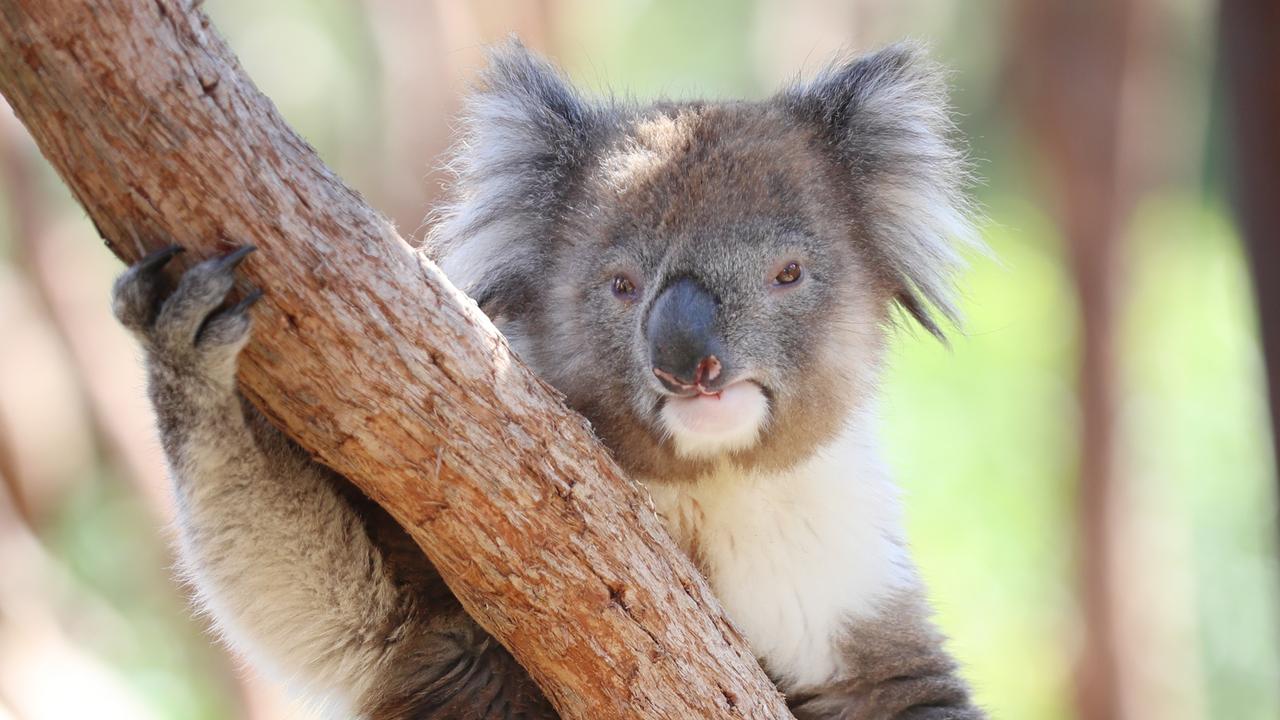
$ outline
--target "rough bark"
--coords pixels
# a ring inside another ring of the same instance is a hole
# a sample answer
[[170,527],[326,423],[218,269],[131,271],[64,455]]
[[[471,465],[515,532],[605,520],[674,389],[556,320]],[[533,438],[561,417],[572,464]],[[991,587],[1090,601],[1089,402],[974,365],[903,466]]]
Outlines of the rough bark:
[[202,12],[174,0],[0,0],[0,89],[116,253],[128,262],[159,245],[175,241],[189,247],[188,262],[245,242],[261,249],[245,266],[250,281],[268,290],[241,366],[241,387],[286,432],[388,509],[425,550],[467,609],[523,663],[566,718],[787,718],[784,704],[692,565],[673,546],[638,487],[623,478],[584,423],[521,364],[486,318],[429,263],[419,259],[386,221],[324,166],[250,82]]

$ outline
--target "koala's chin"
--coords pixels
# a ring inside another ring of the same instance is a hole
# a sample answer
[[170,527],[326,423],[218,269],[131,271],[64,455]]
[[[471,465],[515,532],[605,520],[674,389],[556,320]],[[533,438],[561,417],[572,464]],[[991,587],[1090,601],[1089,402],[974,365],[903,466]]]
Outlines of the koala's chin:
[[769,419],[769,403],[762,388],[752,380],[739,380],[714,393],[701,393],[686,397],[670,396],[665,399],[659,412],[660,422],[677,455],[688,458],[707,459],[748,448],[755,445]]

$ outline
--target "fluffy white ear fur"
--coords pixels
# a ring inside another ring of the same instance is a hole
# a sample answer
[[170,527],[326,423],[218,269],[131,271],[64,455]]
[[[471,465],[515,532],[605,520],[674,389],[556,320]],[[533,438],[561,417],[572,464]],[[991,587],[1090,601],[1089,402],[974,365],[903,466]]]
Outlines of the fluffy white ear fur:
[[902,284],[899,300],[905,310],[939,338],[942,332],[927,313],[926,302],[956,325],[960,319],[953,277],[964,266],[963,249],[986,251],[974,228],[975,210],[966,193],[971,181],[967,158],[959,143],[947,99],[945,70],[928,60],[922,48],[905,42],[853,60],[833,64],[808,82],[788,89],[779,98],[795,114],[822,127],[850,174],[850,180],[861,203],[857,217],[872,220],[864,230],[866,243]]
[[513,39],[489,51],[489,64],[466,101],[459,138],[448,167],[455,179],[452,203],[439,209],[434,227],[427,240],[428,252],[437,260],[453,282],[491,310],[522,300],[522,281],[531,276],[542,256],[546,229],[560,210],[562,191],[568,177],[585,153],[595,114],[556,69]]

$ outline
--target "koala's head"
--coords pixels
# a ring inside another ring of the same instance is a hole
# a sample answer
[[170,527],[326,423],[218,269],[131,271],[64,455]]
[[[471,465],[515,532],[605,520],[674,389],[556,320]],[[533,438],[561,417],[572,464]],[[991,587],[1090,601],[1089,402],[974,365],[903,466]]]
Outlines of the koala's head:
[[970,231],[964,156],[953,142],[942,74],[910,46],[897,46],[829,68],[811,81],[759,102],[665,103],[642,107],[587,102],[550,66],[514,42],[493,52],[490,65],[471,99],[455,161],[455,196],[431,235],[431,248],[447,274],[494,318],[526,361],[585,414],[628,472],[649,479],[691,479],[724,460],[751,467],[780,468],[804,458],[833,436],[873,391],[895,305],[941,339],[932,311],[953,322],[956,316],[951,277],[961,262],[954,243],[977,243]]

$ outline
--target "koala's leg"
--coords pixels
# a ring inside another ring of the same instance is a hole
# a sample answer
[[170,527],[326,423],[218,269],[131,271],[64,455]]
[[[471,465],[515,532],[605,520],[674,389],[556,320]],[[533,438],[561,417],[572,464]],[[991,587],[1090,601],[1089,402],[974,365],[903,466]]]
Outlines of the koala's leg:
[[916,592],[904,592],[886,605],[879,616],[852,622],[847,629],[842,645],[845,669],[840,676],[825,686],[807,689],[788,698],[797,720],[986,720],[986,714],[972,702],[968,685],[959,675],[956,663],[944,649],[942,636],[930,620],[927,605]]
[[258,293],[231,307],[223,307],[238,265],[252,248],[200,263],[186,272],[170,295],[160,270],[179,248],[154,253],[126,272],[114,285],[113,308],[119,320],[137,336],[146,349],[149,383],[177,500],[182,566],[231,645],[307,691],[335,700],[361,716],[381,720],[431,718],[552,718],[556,716],[522,668],[463,611],[428,561],[394,522],[340,477],[315,462],[262,418],[236,391],[236,357],[250,336],[249,308]]

